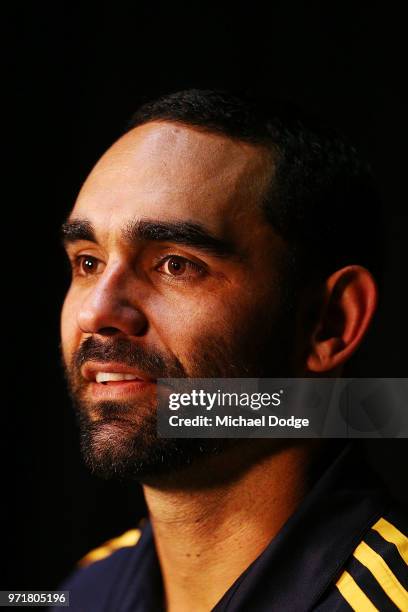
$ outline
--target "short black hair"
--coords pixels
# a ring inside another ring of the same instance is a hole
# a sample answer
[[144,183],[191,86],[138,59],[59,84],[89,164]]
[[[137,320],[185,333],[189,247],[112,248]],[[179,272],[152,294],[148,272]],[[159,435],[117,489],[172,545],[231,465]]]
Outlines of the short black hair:
[[378,279],[381,275],[382,256],[379,246],[382,225],[381,218],[381,204],[368,163],[361,159],[353,145],[338,133],[294,106],[274,100],[234,94],[223,91],[190,89],[163,96],[142,105],[133,116],[127,130],[152,121],[165,121],[174,122],[225,135],[234,139],[266,147],[272,152],[275,168],[268,192],[263,202],[266,218],[291,247],[296,271],[303,282],[322,279],[343,266],[357,264],[367,267]]

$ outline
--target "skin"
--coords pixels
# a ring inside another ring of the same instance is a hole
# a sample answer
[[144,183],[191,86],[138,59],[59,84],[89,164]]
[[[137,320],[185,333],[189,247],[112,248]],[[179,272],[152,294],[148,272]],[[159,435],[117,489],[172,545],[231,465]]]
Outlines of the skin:
[[[69,290],[62,314],[62,337],[64,354],[68,359],[81,340],[83,333],[97,333],[103,327],[113,327],[128,335],[173,353],[190,371],[189,356],[193,348],[194,338],[209,331],[209,313],[218,312],[217,320],[210,325],[219,333],[231,319],[235,324],[238,302],[240,322],[249,317],[254,308],[253,291],[264,304],[270,297],[270,286],[279,282],[279,270],[271,270],[269,263],[285,250],[285,244],[264,221],[258,206],[259,188],[256,179],[266,183],[269,167],[268,160],[255,148],[220,137],[172,125],[151,123],[134,130],[115,144],[96,166],[84,185],[70,217],[91,219],[98,231],[99,245],[83,242],[68,251],[72,258],[82,252],[100,259],[103,276],[89,282],[77,279]],[[203,224],[214,235],[228,238],[239,245],[239,258],[218,261],[192,249],[171,248],[170,252],[210,267],[210,274],[203,280],[192,270],[187,284],[166,274],[151,274],[154,257],[169,251],[169,245],[138,245],[137,249],[122,243],[119,230],[136,217],[158,219],[163,221],[190,220]],[[141,259],[139,266],[143,273],[136,275],[133,268],[136,257]],[[185,320],[190,323],[186,330]]]
[[[265,149],[171,122],[152,122],[132,130],[112,146],[97,164],[84,184],[69,219],[86,219],[95,227],[95,240],[79,240],[67,245],[68,256],[74,264],[73,280],[63,307],[61,327],[64,360],[67,365],[87,337],[107,341],[119,337],[178,361],[188,376],[194,374],[192,355],[196,355],[205,338],[224,339],[227,343],[241,338],[250,362],[258,347],[253,323],[278,320],[284,306],[283,284],[289,247],[265,220],[259,202],[273,171],[273,160]],[[227,449],[221,455],[211,456],[177,473],[143,483],[153,527],[164,583],[167,610],[210,610],[234,581],[263,550],[300,503],[308,487],[307,474],[319,445],[312,441],[297,441],[270,449],[269,442],[258,441]],[[369,272],[358,265],[335,271],[321,286],[318,299],[306,290],[297,312],[291,374],[299,376],[339,375],[343,363],[353,354],[366,333],[376,306],[376,285]],[[162,241],[126,240],[122,230],[136,219],[201,223],[209,233],[234,245],[234,256],[217,257],[198,248]],[[152,393],[151,384],[137,390],[105,390],[119,400],[135,401]],[[101,425],[101,441],[108,443],[110,436],[128,436],[126,427],[114,422]],[[82,392],[90,412],[97,403],[90,383],[84,383]],[[313,325],[308,324],[313,307]],[[86,257],[93,264],[87,270]],[[180,259],[168,260],[169,253]],[[99,419],[96,408],[92,418]]]

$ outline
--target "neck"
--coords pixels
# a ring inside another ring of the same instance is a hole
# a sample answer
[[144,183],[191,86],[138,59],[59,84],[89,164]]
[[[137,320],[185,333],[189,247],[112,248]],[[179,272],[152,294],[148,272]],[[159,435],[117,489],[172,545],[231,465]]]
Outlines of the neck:
[[[240,575],[262,552],[292,514],[308,490],[308,474],[315,447],[312,441],[300,441],[265,452],[268,442],[259,440],[240,444],[223,454],[208,459],[192,472],[192,468],[165,485],[145,485],[144,490],[153,528],[163,579],[167,610],[181,612],[193,610],[198,612],[211,610]],[[234,465],[232,479],[225,479],[226,466],[230,469]],[[223,474],[222,482],[218,477]]]

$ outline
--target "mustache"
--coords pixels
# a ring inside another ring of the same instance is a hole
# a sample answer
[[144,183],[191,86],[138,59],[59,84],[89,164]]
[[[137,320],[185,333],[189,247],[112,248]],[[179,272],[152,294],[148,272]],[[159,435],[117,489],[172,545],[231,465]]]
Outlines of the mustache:
[[88,361],[109,362],[113,361],[121,363],[130,367],[138,368],[148,375],[154,378],[182,378],[187,377],[187,373],[178,358],[174,356],[170,358],[153,349],[148,349],[125,338],[112,338],[108,340],[100,340],[94,337],[90,336],[83,342],[73,356],[71,366],[74,371],[79,372],[83,364]]

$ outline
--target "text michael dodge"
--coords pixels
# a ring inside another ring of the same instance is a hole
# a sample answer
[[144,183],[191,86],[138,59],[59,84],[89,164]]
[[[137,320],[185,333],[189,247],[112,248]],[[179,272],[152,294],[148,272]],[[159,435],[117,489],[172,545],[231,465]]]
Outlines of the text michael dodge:
[[293,415],[287,418],[279,417],[275,415],[264,415],[254,418],[250,418],[240,415],[233,417],[229,415],[225,416],[219,416],[211,417],[199,415],[189,418],[173,415],[169,417],[169,424],[173,427],[218,427],[224,428],[245,427],[292,427],[296,429],[309,426],[309,420],[305,418],[295,418]]

